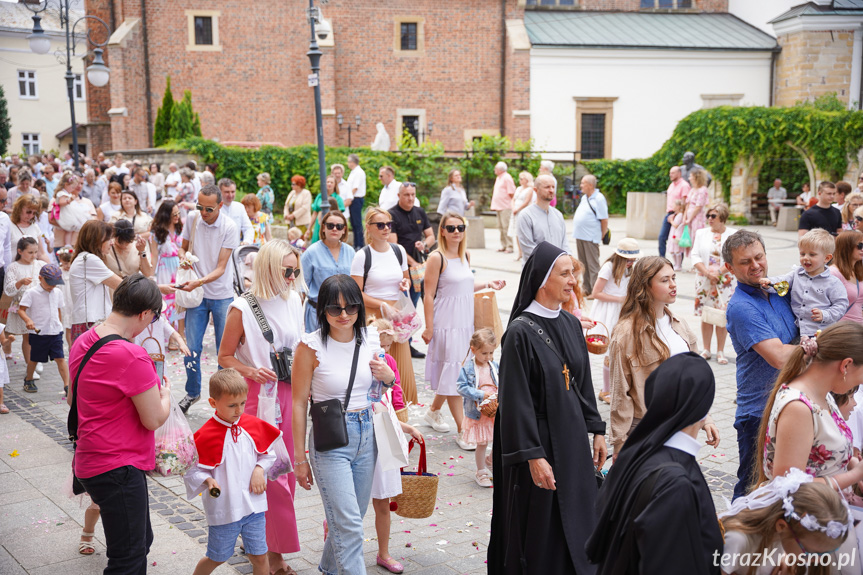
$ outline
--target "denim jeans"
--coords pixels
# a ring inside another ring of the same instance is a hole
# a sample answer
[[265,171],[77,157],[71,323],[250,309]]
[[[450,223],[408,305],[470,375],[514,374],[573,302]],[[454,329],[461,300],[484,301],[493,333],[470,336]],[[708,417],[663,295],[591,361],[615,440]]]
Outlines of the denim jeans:
[[734,424],[737,435],[739,458],[739,465],[737,473],[738,481],[734,488],[733,499],[745,495],[755,476],[756,457],[758,432],[762,418],[749,416],[736,418]]
[[666,255],[666,248],[671,229],[671,224],[668,220],[668,216],[674,212],[667,212],[663,217],[661,229],[659,234],[658,243],[659,256],[664,258]]
[[100,506],[106,542],[108,563],[102,574],[132,575],[147,574],[147,555],[153,540],[153,533],[151,528],[146,477],[143,471],[131,466],[124,466],[90,478],[80,480],[93,502]]
[[364,197],[358,198],[354,197],[349,208],[351,228],[353,230],[354,248],[358,250],[365,246],[363,231],[363,218],[362,213],[364,202]]
[[188,395],[195,397],[199,396],[201,391],[201,373],[200,358],[203,346],[203,338],[209,322],[209,317],[212,313],[215,333],[217,351],[220,345],[229,305],[233,302],[233,298],[221,299],[210,299],[204,298],[198,307],[186,310],[185,332],[187,343],[192,355],[185,357],[185,366],[187,377],[185,389]]
[[325,543],[319,569],[327,575],[361,575],[366,573],[363,549],[363,519],[369,503],[377,453],[372,418],[372,409],[368,409],[358,412],[347,412],[346,419],[349,443],[345,447],[323,452],[316,451],[310,433],[310,463],[320,492],[330,533]]

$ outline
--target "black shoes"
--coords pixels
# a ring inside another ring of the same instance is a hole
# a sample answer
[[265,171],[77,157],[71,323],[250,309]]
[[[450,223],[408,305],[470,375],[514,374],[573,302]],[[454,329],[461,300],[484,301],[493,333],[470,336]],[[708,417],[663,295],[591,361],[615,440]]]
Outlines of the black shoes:
[[421,359],[426,357],[426,354],[413,348],[412,346],[408,346],[410,347],[410,354],[412,358],[416,358]]

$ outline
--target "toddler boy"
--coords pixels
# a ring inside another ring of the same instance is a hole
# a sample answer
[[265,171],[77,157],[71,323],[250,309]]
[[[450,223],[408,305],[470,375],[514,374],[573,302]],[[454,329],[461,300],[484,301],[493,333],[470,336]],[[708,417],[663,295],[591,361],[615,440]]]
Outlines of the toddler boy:
[[266,473],[275,461],[273,445],[281,436],[281,431],[253,416],[243,413],[248,393],[246,382],[235,369],[224,369],[213,375],[209,381],[210,404],[217,412],[193,435],[200,460],[184,477],[188,498],[192,499],[202,492],[205,513],[209,527],[207,551],[196,567],[193,575],[208,575],[233,555],[237,537],[242,534],[244,546],[255,575],[269,575],[265,527],[266,497]]
[[796,317],[801,336],[814,336],[817,331],[834,323],[843,317],[848,310],[849,304],[846,290],[838,278],[832,275],[826,267],[833,258],[835,243],[833,236],[824,229],[811,229],[799,239],[800,266],[795,267],[789,274],[760,279],[760,283],[763,287],[785,281],[789,284],[792,311]]
[[39,284],[26,291],[20,302],[17,313],[29,331],[30,355],[26,370],[25,381],[25,389],[29,384],[35,388],[33,377],[37,363],[47,363],[50,359],[56,362],[64,387],[64,392],[68,392],[69,377],[68,366],[64,354],[63,335],[64,331],[61,319],[61,309],[65,304],[63,292],[55,286],[64,285],[61,268],[55,264],[49,264],[42,267],[39,273]]

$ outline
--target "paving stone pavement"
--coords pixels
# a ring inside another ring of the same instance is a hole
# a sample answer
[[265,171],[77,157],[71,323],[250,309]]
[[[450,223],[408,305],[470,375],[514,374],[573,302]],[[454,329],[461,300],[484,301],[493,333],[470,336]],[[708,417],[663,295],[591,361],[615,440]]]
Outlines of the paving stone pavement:
[[[68,412],[55,366],[46,365],[37,394],[25,394],[22,389],[24,367],[18,342],[8,363],[12,382],[5,390],[5,402],[13,412],[0,419],[0,575],[61,573],[88,574],[101,572],[106,562],[102,528],[97,526],[96,554],[88,558],[77,554],[77,543],[83,522],[84,506],[62,494],[69,475],[72,448],[66,436],[66,417]],[[440,434],[420,422],[434,394],[423,381],[424,360],[414,360],[420,405],[410,407],[411,424],[417,425],[427,438],[430,471],[440,474],[437,506],[432,517],[420,520],[404,519],[393,514],[390,553],[405,565],[405,572],[421,574],[484,573],[490,521],[492,490],[479,487],[474,481],[475,467],[473,453],[460,450],[454,442],[455,432]],[[181,478],[155,478],[149,480],[151,519],[155,536],[149,559],[151,573],[191,573],[205,550],[207,529],[200,498],[187,502]],[[712,413],[721,433],[719,448],[704,447],[698,456],[719,511],[726,507],[722,497],[730,497],[737,467],[736,435],[733,429],[735,386],[734,353],[729,341],[725,352],[731,362],[724,367],[710,361],[718,382]],[[302,551],[285,557],[300,574],[315,574],[323,545],[323,512],[317,488],[307,492],[298,488],[295,502]],[[510,254],[497,254],[497,230],[486,230],[486,250],[474,250],[473,265],[478,280],[506,279],[508,286],[497,295],[502,317],[505,324],[517,290],[520,267]],[[789,268],[796,260],[796,234],[777,232],[772,228],[756,228],[764,234],[772,273]],[[678,302],[673,306],[697,331],[699,322],[692,314],[694,273],[679,273]],[[364,551],[369,572],[385,572],[375,565],[376,544],[373,509],[366,513]],[[166,375],[172,380],[174,400],[182,398],[185,378],[180,355],[172,352],[166,360]],[[212,329],[206,335],[202,363],[205,398],[207,393],[206,382],[217,366]],[[217,573],[251,573],[251,566],[239,550]],[[195,430],[213,414],[204,399],[191,408],[187,417]],[[599,392],[602,381],[601,359],[592,355],[591,364],[594,386]],[[624,219],[611,219],[611,230],[615,240],[625,235]],[[643,254],[656,254],[656,241],[641,241]],[[613,246],[602,246],[602,260],[612,254]],[[600,413],[608,421],[609,407],[600,402]],[[446,419],[456,428],[445,408]],[[426,349],[420,340],[414,346]]]

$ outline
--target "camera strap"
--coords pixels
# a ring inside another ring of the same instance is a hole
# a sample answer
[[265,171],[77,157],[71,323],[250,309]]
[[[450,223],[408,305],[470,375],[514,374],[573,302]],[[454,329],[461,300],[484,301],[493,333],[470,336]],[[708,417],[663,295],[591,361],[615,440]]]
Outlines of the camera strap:
[[242,293],[242,295],[249,305],[262,332],[263,336],[270,345],[274,348],[274,334],[255,296],[249,292]]

